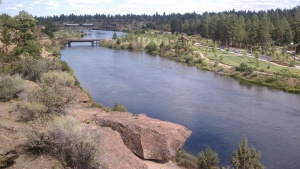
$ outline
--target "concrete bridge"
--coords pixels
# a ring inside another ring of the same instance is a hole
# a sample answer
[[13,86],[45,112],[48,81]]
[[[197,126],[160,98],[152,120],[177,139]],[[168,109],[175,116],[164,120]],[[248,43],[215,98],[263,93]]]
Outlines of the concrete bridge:
[[71,43],[78,42],[82,43],[83,42],[90,42],[93,47],[95,44],[100,44],[101,41],[106,39],[77,39],[75,40],[67,40],[68,46],[69,47],[71,47]]

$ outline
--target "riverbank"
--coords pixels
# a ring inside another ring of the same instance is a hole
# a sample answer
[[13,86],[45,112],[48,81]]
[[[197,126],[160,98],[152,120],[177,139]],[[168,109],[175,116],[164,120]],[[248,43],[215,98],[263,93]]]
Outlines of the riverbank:
[[273,88],[280,89],[286,92],[295,93],[300,93],[300,70],[296,68],[282,66],[277,64],[273,64],[270,62],[255,58],[255,53],[249,54],[244,51],[247,54],[234,53],[227,49],[228,50],[217,48],[213,42],[199,37],[191,37],[168,34],[163,34],[155,32],[148,32],[144,34],[129,33],[124,36],[120,37],[114,41],[111,40],[102,42],[100,46],[121,50],[133,50],[144,51],[144,50],[153,55],[157,55],[171,59],[177,62],[181,62],[196,66],[197,68],[215,72],[219,74],[228,76],[245,81]]

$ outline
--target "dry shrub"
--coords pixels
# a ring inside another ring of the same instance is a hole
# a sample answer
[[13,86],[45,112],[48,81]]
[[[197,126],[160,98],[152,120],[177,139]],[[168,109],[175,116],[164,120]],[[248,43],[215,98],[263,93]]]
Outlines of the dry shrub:
[[65,118],[60,118],[56,119],[53,123],[50,131],[50,135],[51,139],[55,140],[53,145],[54,149],[54,153],[58,156],[61,161],[68,164],[73,166],[75,168],[93,168],[95,165],[94,159],[94,155],[97,151],[97,140],[94,139],[98,137],[86,131],[82,131],[78,123],[74,118],[68,116]]
[[75,80],[72,76],[65,72],[56,72],[50,71],[48,72],[43,74],[40,79],[40,85],[39,83],[40,88],[37,88],[27,94],[27,98],[23,98],[32,104],[30,105],[27,103],[25,108],[23,109],[31,114],[33,113],[31,113],[33,109],[35,107],[34,111],[39,112],[41,111],[39,110],[43,110],[41,105],[44,105],[47,109],[46,113],[60,113],[65,105],[72,101],[74,98],[74,94],[70,88],[70,87],[74,86]]
[[172,161],[176,162],[178,166],[184,167],[190,169],[197,169],[198,167],[197,162],[197,158],[194,156],[185,152],[184,150],[179,150],[181,151],[178,151],[176,155],[172,158]]
[[17,73],[21,74],[23,78],[28,80],[35,81],[35,82],[39,81],[41,76],[45,73],[49,71],[61,71],[62,69],[62,63],[60,59],[58,58],[45,58],[37,59],[32,57],[28,55],[24,55],[17,63],[16,61],[16,67],[14,71]]
[[47,71],[61,71],[62,69],[62,60],[61,62],[60,58],[53,57],[55,58],[45,58],[41,59],[45,62],[46,62],[46,67]]
[[127,112],[127,111],[126,107],[122,105],[117,102],[116,102],[113,108],[113,111],[126,112]]
[[35,151],[40,152],[47,150],[50,148],[51,144],[50,145],[49,131],[51,124],[50,116],[41,116],[38,118],[36,118],[28,123],[28,127],[24,128],[24,133],[27,139],[27,144],[29,147],[31,149]]
[[21,76],[25,79],[37,82],[40,79],[41,75],[47,71],[47,62],[41,59],[40,60],[29,56],[24,56],[23,58],[19,60],[16,64],[16,68],[15,72],[21,74]]
[[44,118],[38,118],[30,123],[30,127],[25,130],[25,134],[28,139],[28,144],[30,148],[44,152],[49,152],[59,159],[62,164],[76,168],[82,168],[89,169],[95,168],[99,165],[94,159],[97,152],[98,141],[99,135],[84,130],[80,127],[78,122],[73,118],[69,116],[58,116],[51,120],[45,121]]
[[75,81],[74,77],[69,74],[66,72],[58,72],[50,71],[48,72],[43,74],[41,78],[41,83],[44,83],[50,85],[55,85],[66,86],[71,87],[69,86],[74,86]]
[[28,100],[26,101],[39,103],[45,105],[47,108],[47,113],[50,113],[61,112],[62,109],[64,105],[63,96],[63,92],[62,87],[58,86],[49,86],[45,84],[41,84],[40,86],[41,88],[35,90],[30,93],[28,93],[27,99]]
[[26,113],[29,119],[37,118],[43,115],[47,112],[48,109],[44,104],[36,102],[23,102],[20,107],[22,112]]
[[6,75],[2,76],[0,76],[0,101],[7,101],[11,99],[16,98],[20,92],[24,90],[25,86],[24,85],[25,83],[20,76],[20,75],[16,74],[18,75],[10,76]]

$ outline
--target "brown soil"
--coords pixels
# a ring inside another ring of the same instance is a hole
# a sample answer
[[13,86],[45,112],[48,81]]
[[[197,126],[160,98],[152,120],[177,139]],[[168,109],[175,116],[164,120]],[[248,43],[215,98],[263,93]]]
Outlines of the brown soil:
[[11,139],[16,149],[20,156],[15,160],[15,164],[6,168],[9,169],[61,169],[63,168],[59,162],[59,161],[52,157],[48,155],[42,154],[44,155],[38,155],[31,153],[26,145],[26,139],[22,130],[27,124],[23,120],[23,116],[18,109],[18,101],[13,101],[9,102],[0,102],[0,135],[3,135]]

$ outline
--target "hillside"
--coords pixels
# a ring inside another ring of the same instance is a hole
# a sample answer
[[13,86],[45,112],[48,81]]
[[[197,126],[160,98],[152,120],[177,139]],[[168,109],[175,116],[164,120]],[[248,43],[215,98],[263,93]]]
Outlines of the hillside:
[[0,168],[26,168],[30,169],[49,168],[106,168],[110,169],[155,168],[166,168],[175,169],[180,168],[169,160],[183,147],[185,142],[192,132],[183,126],[150,118],[144,115],[136,115],[126,112],[119,112],[121,105],[113,111],[108,108],[99,108],[100,104],[94,102],[81,88],[79,83],[73,75],[71,68],[64,62],[60,60],[59,48],[67,38],[79,38],[83,33],[65,32],[56,32],[55,37],[52,38],[44,33],[45,29],[37,26],[37,22],[29,13],[21,12],[18,16],[12,17],[5,15],[0,16],[1,43],[0,62],[1,66],[0,75]]

